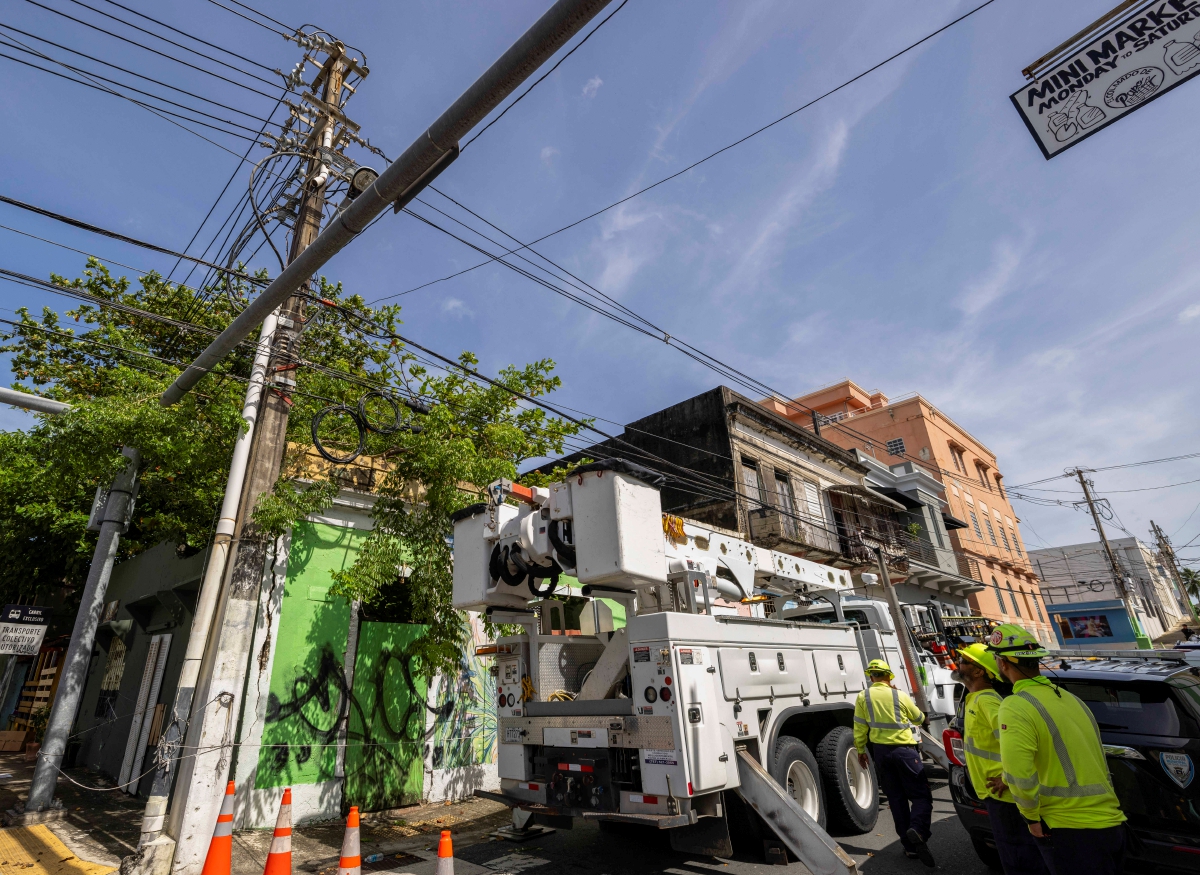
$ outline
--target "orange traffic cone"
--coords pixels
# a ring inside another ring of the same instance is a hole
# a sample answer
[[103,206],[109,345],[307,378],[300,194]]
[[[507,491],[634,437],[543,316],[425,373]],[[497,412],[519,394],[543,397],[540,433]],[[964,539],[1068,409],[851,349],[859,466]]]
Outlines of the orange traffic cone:
[[292,870],[291,837],[292,833],[291,818],[291,793],[290,788],[286,788],[283,795],[271,846],[264,870],[264,875],[291,875]]
[[360,829],[359,812],[356,805],[350,808],[339,864],[338,875],[361,875]]
[[231,875],[232,857],[232,827],[234,811],[235,781],[229,781],[203,868],[202,875]]
[[454,863],[451,830],[442,830],[440,836],[436,871],[435,875],[454,875]]

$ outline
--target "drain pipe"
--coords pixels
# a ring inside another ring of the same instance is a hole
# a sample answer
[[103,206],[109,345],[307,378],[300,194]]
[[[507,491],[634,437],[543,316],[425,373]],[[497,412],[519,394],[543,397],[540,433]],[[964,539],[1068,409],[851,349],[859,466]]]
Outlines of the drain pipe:
[[169,722],[162,733],[155,755],[156,772],[145,810],[138,848],[138,856],[165,854],[168,866],[175,843],[162,837],[172,779],[172,768],[177,759],[194,702],[201,664],[219,607],[221,586],[233,536],[261,398],[265,386],[272,337],[278,321],[278,308],[264,320],[258,342],[242,411],[243,427],[235,445],[225,492],[208,562],[205,569]]

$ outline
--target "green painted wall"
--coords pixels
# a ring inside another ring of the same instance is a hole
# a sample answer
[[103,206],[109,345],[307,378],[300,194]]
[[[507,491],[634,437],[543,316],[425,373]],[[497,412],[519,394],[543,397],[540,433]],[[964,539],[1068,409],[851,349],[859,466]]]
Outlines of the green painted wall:
[[316,783],[334,778],[339,697],[344,687],[343,662],[348,636],[349,604],[345,599],[329,597],[330,572],[350,566],[367,535],[365,531],[323,524],[302,523],[293,531],[274,652],[267,710],[255,784],[258,789]]
[[392,808],[420,802],[423,794],[426,682],[412,671],[411,647],[424,631],[424,626],[363,622],[360,629],[347,741],[345,801],[347,805],[357,805],[364,810]]

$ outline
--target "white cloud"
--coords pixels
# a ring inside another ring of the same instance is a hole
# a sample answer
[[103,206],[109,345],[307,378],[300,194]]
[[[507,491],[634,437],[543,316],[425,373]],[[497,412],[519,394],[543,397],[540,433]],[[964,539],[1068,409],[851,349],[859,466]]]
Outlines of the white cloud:
[[447,315],[460,319],[474,316],[474,313],[462,300],[452,297],[446,299],[442,304],[442,312]]
[[957,302],[957,306],[968,316],[974,316],[983,310],[1006,293],[1022,261],[1022,254],[1009,240],[1001,240],[994,246],[992,261],[985,273],[969,284]]
[[541,160],[548,166],[550,166],[553,158],[561,153],[557,148],[548,145],[543,148],[540,153]]
[[584,86],[582,90],[582,95],[587,98],[593,98],[603,84],[603,80],[598,76],[593,76]]
[[1184,323],[1188,322],[1200,316],[1200,303],[1189,306],[1182,311],[1181,311],[1177,318],[1179,322]]

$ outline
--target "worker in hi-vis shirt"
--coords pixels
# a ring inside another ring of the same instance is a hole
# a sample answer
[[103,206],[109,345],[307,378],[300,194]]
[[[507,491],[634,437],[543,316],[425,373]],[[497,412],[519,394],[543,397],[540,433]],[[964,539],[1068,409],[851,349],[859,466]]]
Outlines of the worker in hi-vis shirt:
[[1095,717],[1085,703],[1041,674],[1040,659],[1050,655],[1030,632],[1014,624],[1001,624],[989,638],[989,650],[996,654],[999,674],[1013,685],[1013,694],[1004,699],[999,708],[1002,785],[1007,787],[1032,836],[1045,841],[1050,867],[1060,875],[1078,872],[1088,875],[1116,875],[1121,869],[1125,840],[1125,818],[1115,794]]
[[953,676],[964,685],[967,691],[963,706],[963,732],[966,766],[973,788],[987,810],[997,851],[1006,875],[1049,875],[1049,870],[1035,838],[1030,833],[1002,778],[999,712],[1003,697],[993,683],[1000,680],[995,655],[982,643],[973,643],[958,649],[958,666]]
[[857,698],[854,711],[854,738],[862,767],[867,768],[867,750],[872,754],[880,784],[888,800],[895,826],[906,855],[933,867],[935,862],[927,844],[931,834],[932,795],[919,751],[919,729],[926,719],[910,696],[892,686],[893,673],[886,662],[874,658],[866,669],[872,683]]

